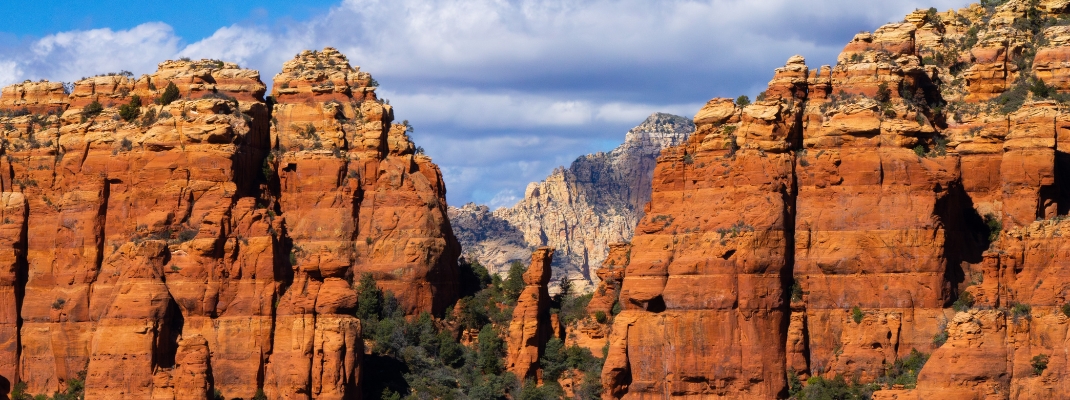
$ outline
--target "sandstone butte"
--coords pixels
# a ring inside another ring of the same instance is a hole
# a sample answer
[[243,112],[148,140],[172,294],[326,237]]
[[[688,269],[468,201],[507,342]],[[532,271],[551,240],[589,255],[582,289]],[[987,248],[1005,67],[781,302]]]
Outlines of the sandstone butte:
[[[957,11],[918,10],[903,21],[856,35],[833,65],[810,69],[798,55],[776,70],[767,90],[755,103],[741,107],[729,99],[712,99],[695,116],[696,131],[684,144],[665,150],[657,161],[651,199],[626,253],[620,299],[624,310],[613,319],[603,376],[604,399],[705,398],[758,399],[787,398],[792,378],[847,376],[863,382],[877,382],[887,366],[917,350],[931,355],[914,388],[887,385],[873,396],[880,399],[1070,399],[1070,290],[1070,218],[1070,112],[1062,95],[1070,94],[1070,0],[1010,1],[988,8],[976,4]],[[958,312],[951,307],[956,301],[968,305],[971,296],[974,309]],[[1047,355],[1047,366],[1037,371],[1032,360]]]
[[[427,156],[416,154],[405,125],[393,124],[393,108],[376,97],[372,75],[353,67],[339,51],[328,49],[300,53],[275,76],[271,99],[258,72],[215,60],[162,62],[154,75],[100,76],[77,81],[69,92],[57,82],[28,82],[4,88],[0,100],[2,138],[0,214],[0,373],[6,386],[25,381],[29,393],[52,393],[83,370],[88,399],[207,399],[211,387],[231,398],[251,398],[260,390],[273,399],[357,399],[363,343],[359,322],[353,315],[357,297],[350,282],[370,272],[384,289],[396,292],[406,313],[443,312],[457,297],[457,259],[460,249],[446,218],[445,188],[439,170]],[[139,117],[126,121],[118,112],[137,95],[143,100]],[[171,82],[180,90],[177,101],[154,104]]]

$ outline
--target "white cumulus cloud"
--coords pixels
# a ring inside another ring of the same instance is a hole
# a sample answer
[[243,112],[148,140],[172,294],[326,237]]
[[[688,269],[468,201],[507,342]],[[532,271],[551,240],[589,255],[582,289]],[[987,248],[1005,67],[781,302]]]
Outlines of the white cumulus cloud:
[[35,80],[46,79],[57,81],[73,81],[86,76],[124,70],[140,73],[153,72],[159,62],[171,58],[176,54],[180,41],[170,26],[162,23],[146,23],[127,30],[98,29],[63,32],[46,36],[30,44],[28,48],[9,54],[0,55],[0,65],[6,66],[0,74],[0,84],[8,84],[27,79]]

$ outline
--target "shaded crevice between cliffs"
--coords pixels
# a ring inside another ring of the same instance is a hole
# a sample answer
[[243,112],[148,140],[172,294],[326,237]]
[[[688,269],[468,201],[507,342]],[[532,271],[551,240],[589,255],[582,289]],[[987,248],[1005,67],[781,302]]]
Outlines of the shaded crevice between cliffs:
[[[22,330],[24,322],[22,312],[28,279],[29,272],[28,255],[28,244],[29,210],[28,203],[24,203],[23,212],[23,221],[20,234],[22,239],[16,244],[16,255],[15,283],[13,288],[15,299],[16,333],[15,337],[16,345],[15,356],[16,366],[22,365]],[[12,377],[11,384],[21,381],[20,368],[15,368],[15,377]]]
[[[797,202],[799,193],[798,174],[798,167],[802,158],[799,151],[804,150],[803,139],[804,116],[808,101],[809,89],[804,87],[801,91],[792,90],[793,99],[798,96],[797,112],[794,117],[792,132],[787,139],[792,153],[789,186],[781,189],[781,196],[784,204],[783,213],[785,242],[784,257],[784,264],[780,276],[781,280],[782,298],[780,308],[783,313],[780,323],[779,330],[781,341],[781,357],[784,361],[785,374],[789,373],[787,364],[788,344],[792,312],[792,290],[796,283],[794,272],[796,260],[796,234]],[[807,325],[803,323],[802,340],[806,342],[805,348],[809,350],[809,341]],[[778,398],[787,398],[789,394],[789,388],[786,382],[777,395]],[[805,351],[806,364],[808,369],[810,364],[810,352]]]
[[1070,153],[1067,153],[1057,148],[1055,152],[1054,186],[1056,190],[1054,193],[1057,211],[1057,215],[1061,216],[1070,215]]
[[955,181],[945,188],[946,193],[936,200],[934,213],[939,222],[943,224],[945,239],[942,254],[946,264],[944,271],[944,306],[949,307],[959,296],[965,277],[965,270],[963,264],[974,264],[982,262],[984,252],[989,246],[989,228],[975,208],[971,198],[964,189],[961,182]]

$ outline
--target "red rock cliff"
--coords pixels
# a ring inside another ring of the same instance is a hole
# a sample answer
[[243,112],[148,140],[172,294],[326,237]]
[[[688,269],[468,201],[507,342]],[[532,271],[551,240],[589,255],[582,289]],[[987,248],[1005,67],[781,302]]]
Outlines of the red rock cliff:
[[[298,55],[275,80],[274,111],[263,98],[266,89],[257,72],[215,60],[163,62],[156,73],[138,78],[122,75],[100,76],[76,82],[69,95],[59,83],[24,83],[4,89],[0,101],[3,140],[0,261],[0,375],[10,382],[26,382],[30,393],[50,393],[84,370],[88,398],[159,398],[206,399],[215,389],[229,397],[251,398],[261,389],[272,399],[338,399],[359,397],[360,358],[364,352],[359,322],[351,315],[356,303],[352,280],[369,272],[400,297],[409,312],[442,311],[456,296],[456,260],[459,250],[445,217],[445,189],[438,170],[427,157],[415,155],[401,125],[391,125],[392,110],[375,98],[370,75],[351,67],[343,55],[330,48]],[[176,101],[153,104],[172,82],[179,89]],[[143,105],[120,109],[137,95]]]
[[[1067,72],[1062,66],[1070,34],[1057,20],[1068,11],[1066,2],[1012,0],[995,7],[975,6],[945,13],[918,11],[902,22],[857,35],[840,55],[838,65],[812,70],[797,56],[775,72],[769,88],[757,102],[740,108],[727,99],[713,99],[694,117],[698,129],[686,144],[664,151],[658,162],[651,201],[636,232],[620,295],[625,310],[615,318],[609,340],[610,350],[602,376],[606,398],[722,397],[727,398],[785,398],[790,394],[785,375],[859,378],[862,382],[879,381],[889,366],[915,349],[933,355],[913,391],[887,386],[882,398],[1060,398],[1070,395],[1057,382],[1067,375],[1065,328],[1070,309],[1064,268],[1070,261],[1063,235],[1068,226],[1070,156],[1065,153]],[[1040,374],[1033,360],[1040,355],[1049,361]],[[971,305],[991,310],[957,312],[950,307],[967,308]]]

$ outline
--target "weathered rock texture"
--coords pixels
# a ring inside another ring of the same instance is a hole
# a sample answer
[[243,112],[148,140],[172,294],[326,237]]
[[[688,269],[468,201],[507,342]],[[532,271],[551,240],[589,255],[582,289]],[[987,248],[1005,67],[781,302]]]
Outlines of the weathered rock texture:
[[525,258],[532,248],[547,246],[557,248],[554,267],[558,275],[571,277],[578,291],[598,282],[596,272],[609,252],[609,244],[630,240],[636,225],[643,213],[642,208],[650,199],[650,184],[657,157],[663,149],[683,142],[694,130],[694,125],[685,118],[657,112],[628,132],[622,145],[607,153],[598,153],[580,157],[568,168],[559,168],[543,181],[530,183],[522,200],[512,207],[495,210],[489,214],[485,207],[469,205],[459,209],[451,209],[451,220],[464,247],[466,258],[480,262],[494,272],[504,271],[511,261]]
[[555,330],[551,327],[550,314],[550,296],[548,290],[552,272],[551,267],[554,249],[544,247],[535,250],[531,256],[531,262],[523,277],[525,286],[521,293],[513,312],[513,317],[509,325],[506,347],[506,368],[520,379],[534,378],[539,366],[539,361],[547,341],[551,339]]
[[[376,100],[370,75],[352,68],[343,55],[331,49],[299,54],[275,79],[275,99],[266,103],[260,73],[216,60],[163,62],[156,73],[135,78],[128,75],[97,76],[76,82],[69,94],[61,83],[29,82],[4,88],[0,101],[3,142],[0,164],[0,215],[0,375],[9,382],[26,382],[29,393],[51,393],[85,370],[87,398],[119,399],[206,399],[216,389],[228,398],[251,398],[260,390],[278,399],[344,399],[359,397],[360,359],[364,352],[352,280],[369,272],[400,297],[409,312],[442,311],[456,295],[456,258],[460,251],[446,220],[445,190],[438,170],[427,157],[415,156],[403,126],[391,124],[392,108]],[[143,101],[137,117],[126,121],[118,113],[137,94]],[[179,99],[168,104],[152,104],[171,82],[179,88]]]
[[[1065,64],[1070,32],[1055,19],[1067,11],[1067,2],[1013,0],[989,9],[975,5],[956,12],[917,11],[901,22],[856,35],[841,54],[837,65],[810,70],[798,55],[777,71],[762,99],[741,109],[728,99],[712,99],[695,117],[697,130],[686,143],[666,150],[658,160],[650,203],[636,231],[620,294],[625,310],[615,318],[609,339],[610,351],[602,376],[606,398],[783,398],[789,396],[785,374],[839,376],[877,382],[892,363],[916,349],[933,355],[914,388],[880,391],[878,398],[1026,399],[1068,397],[1066,357],[1070,288],[1065,277],[1070,261],[1070,223],[1064,217],[1070,209],[1070,135],[1063,94],[1070,92]],[[986,311],[954,312],[952,303],[969,297]],[[1032,361],[1037,355],[1048,355],[1048,367],[1037,375]]]

